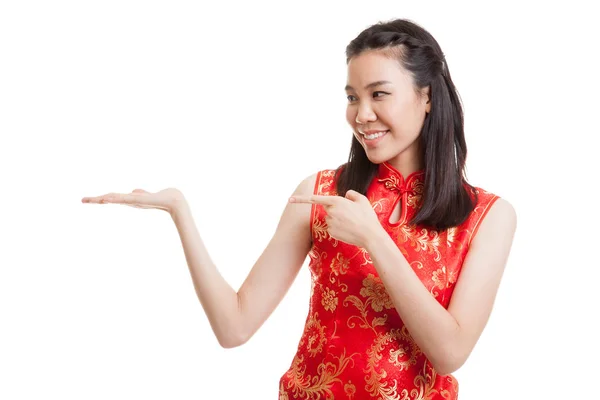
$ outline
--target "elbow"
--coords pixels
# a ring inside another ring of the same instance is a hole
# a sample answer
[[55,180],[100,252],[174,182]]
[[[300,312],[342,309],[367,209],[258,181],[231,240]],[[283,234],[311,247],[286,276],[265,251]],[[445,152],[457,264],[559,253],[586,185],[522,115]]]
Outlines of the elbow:
[[249,339],[249,335],[244,335],[237,333],[229,332],[231,333],[224,334],[217,337],[218,342],[221,347],[225,349],[229,349],[239,347],[246,343]]
[[217,338],[220,346],[225,349],[229,349],[233,348],[238,347],[242,344],[238,341],[233,340],[224,338]]
[[432,365],[437,374],[442,376],[449,375],[453,373],[459,369],[464,363],[465,362],[448,361],[447,362],[439,363],[437,365],[432,363]]
[[453,373],[463,366],[469,354],[461,351],[455,351],[458,349],[446,349],[441,355],[434,360],[430,360],[431,365],[438,375],[443,375],[441,376],[449,375]]
[[239,342],[227,341],[220,340],[218,341],[220,346],[225,349],[230,349],[235,348],[241,346],[241,343]]
[[229,349],[239,347],[246,343],[252,335],[248,331],[243,323],[241,308],[241,299],[239,295],[236,295],[237,301],[236,318],[231,318],[221,325],[219,329],[215,331],[219,344],[222,348]]

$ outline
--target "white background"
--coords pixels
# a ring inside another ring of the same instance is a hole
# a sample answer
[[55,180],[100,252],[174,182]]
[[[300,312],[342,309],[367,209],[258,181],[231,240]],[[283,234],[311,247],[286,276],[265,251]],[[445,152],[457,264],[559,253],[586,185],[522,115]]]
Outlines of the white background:
[[440,43],[465,106],[469,181],[507,199],[517,209],[519,229],[489,324],[466,364],[455,374],[460,384],[460,400],[600,398],[597,386],[598,358],[598,271],[597,151],[599,78],[596,54],[600,35],[593,12],[581,2],[478,5],[408,2],[346,2],[333,6],[329,2],[217,3],[138,1],[5,1],[0,2],[0,399],[277,399],[279,378],[289,366],[301,334],[308,307],[310,283],[306,264],[282,304],[252,339],[240,348],[225,350],[218,345],[195,294],[175,226],[166,212],[113,205],[83,205],[80,198],[141,188],[152,191],[174,186],[184,191],[209,252],[230,284],[237,289],[270,239],[289,195],[303,178],[325,168],[334,168],[347,160],[351,134],[345,120],[345,47],[361,30],[378,21],[401,17],[413,19],[431,32]]

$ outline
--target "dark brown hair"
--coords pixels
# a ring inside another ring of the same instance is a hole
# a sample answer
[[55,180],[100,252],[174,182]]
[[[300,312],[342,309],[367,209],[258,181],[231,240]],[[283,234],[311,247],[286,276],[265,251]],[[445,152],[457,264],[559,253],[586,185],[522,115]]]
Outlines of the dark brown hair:
[[[402,67],[412,74],[416,90],[430,86],[429,97],[431,104],[430,112],[426,115],[419,138],[421,148],[424,152],[424,162],[425,176],[423,197],[420,209],[409,223],[414,225],[421,224],[437,230],[442,230],[461,224],[472,211],[477,200],[474,188],[467,183],[464,172],[467,150],[464,134],[464,121],[462,107],[458,93],[453,83],[441,48],[431,34],[413,22],[401,18],[388,22],[380,22],[361,32],[346,48],[347,62],[367,50],[384,50],[396,56]],[[350,189],[365,194],[378,169],[378,165],[372,164],[358,140],[353,136],[348,162],[339,167],[336,172],[337,183],[336,188],[338,194],[343,195]]]

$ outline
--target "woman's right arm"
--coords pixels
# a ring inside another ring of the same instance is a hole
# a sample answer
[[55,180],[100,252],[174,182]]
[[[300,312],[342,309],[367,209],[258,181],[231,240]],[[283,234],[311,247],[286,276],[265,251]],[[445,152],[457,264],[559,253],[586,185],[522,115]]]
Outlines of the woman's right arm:
[[[183,200],[171,213],[179,234],[196,293],[220,345],[226,348],[239,346],[249,340],[271,314],[286,294],[303,264],[311,245],[310,218],[311,204],[293,204],[287,203],[273,237],[251,270],[238,292],[229,285],[218,271],[210,257],[197,229],[187,202]],[[316,180],[316,173],[302,181],[296,189],[293,195],[312,195]]]

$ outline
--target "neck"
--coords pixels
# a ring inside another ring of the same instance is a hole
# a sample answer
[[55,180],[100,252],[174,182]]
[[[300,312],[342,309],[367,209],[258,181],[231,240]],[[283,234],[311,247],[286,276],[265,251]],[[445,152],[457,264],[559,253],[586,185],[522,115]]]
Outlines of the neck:
[[402,176],[406,178],[414,172],[422,170],[424,167],[424,163],[420,161],[415,159],[411,160],[402,160],[394,159],[388,161],[388,164],[398,171]]
[[424,161],[424,155],[420,147],[420,140],[415,140],[410,146],[390,160],[387,163],[401,173],[404,178],[415,172],[424,169],[425,164]]

